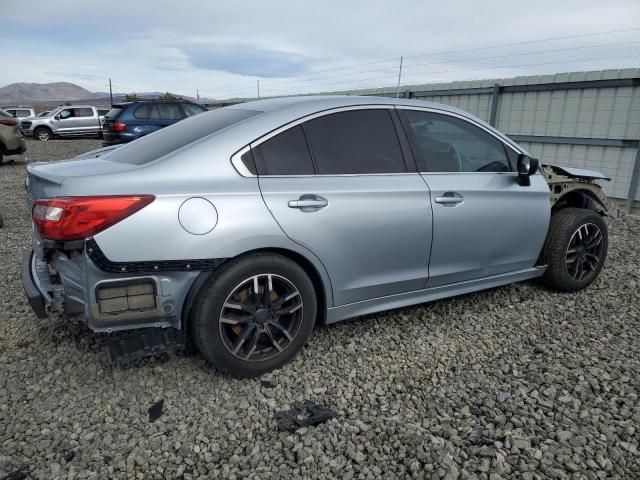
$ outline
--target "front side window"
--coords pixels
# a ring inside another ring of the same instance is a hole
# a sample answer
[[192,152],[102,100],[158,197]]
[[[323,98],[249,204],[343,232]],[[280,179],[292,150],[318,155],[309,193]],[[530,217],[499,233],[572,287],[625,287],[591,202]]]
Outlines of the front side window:
[[427,172],[507,172],[512,170],[503,143],[478,127],[464,120],[452,116],[436,113],[413,110],[405,110],[404,114],[417,149],[416,155],[420,171]]
[[259,145],[252,149],[254,156],[259,175],[312,175],[314,172],[313,164],[302,127],[298,125],[287,130],[263,142]]
[[405,172],[406,169],[400,145],[390,112],[386,109],[363,109],[329,114],[306,122],[302,125],[317,168],[317,174],[360,174]]
[[72,117],[74,116],[73,109],[63,109],[58,114],[61,120],[67,119]]

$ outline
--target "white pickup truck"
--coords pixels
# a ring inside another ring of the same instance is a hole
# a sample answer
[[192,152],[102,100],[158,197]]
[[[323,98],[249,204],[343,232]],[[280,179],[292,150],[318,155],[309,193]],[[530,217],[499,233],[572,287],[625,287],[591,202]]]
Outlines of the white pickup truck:
[[102,124],[104,120],[104,116],[108,111],[108,109],[103,109],[88,105],[71,105],[69,106],[62,106],[52,110],[49,115],[42,117],[31,117],[23,119],[20,124],[20,129],[25,136],[31,136],[42,141],[47,141],[56,137],[72,137],[85,136],[100,137],[102,133]]

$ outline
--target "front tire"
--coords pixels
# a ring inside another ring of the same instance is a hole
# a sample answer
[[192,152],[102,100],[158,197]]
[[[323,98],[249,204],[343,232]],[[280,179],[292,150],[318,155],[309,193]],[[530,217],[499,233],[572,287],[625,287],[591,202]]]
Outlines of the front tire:
[[565,292],[574,292],[585,288],[595,280],[603,267],[606,258],[608,247],[608,231],[607,226],[601,215],[591,210],[575,208],[568,208],[559,211],[552,216],[548,234],[541,255],[541,263],[547,265],[547,269],[542,279],[545,284],[553,289]]
[[53,134],[51,130],[49,128],[45,127],[39,127],[34,130],[34,137],[43,142],[47,142],[53,138]]
[[196,345],[205,358],[217,368],[239,377],[254,377],[280,367],[291,360],[302,348],[310,337],[315,323],[317,308],[316,294],[312,283],[305,271],[295,262],[281,255],[264,253],[248,255],[224,264],[204,286],[195,301],[191,318],[191,330]]

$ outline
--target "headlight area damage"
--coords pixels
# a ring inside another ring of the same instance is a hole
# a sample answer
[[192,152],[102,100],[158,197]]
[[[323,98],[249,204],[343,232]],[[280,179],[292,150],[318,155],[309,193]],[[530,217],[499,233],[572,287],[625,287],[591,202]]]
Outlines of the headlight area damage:
[[582,208],[597,211],[604,216],[610,216],[615,218],[619,216],[619,209],[608,200],[601,187],[596,181],[611,181],[609,178],[598,172],[582,169],[542,164],[541,169],[550,190],[550,199],[552,212],[568,207]]

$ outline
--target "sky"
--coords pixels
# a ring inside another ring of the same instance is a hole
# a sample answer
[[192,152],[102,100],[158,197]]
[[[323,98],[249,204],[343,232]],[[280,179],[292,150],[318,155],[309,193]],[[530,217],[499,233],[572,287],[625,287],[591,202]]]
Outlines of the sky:
[[469,0],[319,1],[291,0],[269,1],[226,0],[135,0],[125,3],[85,0],[0,0],[3,42],[0,51],[0,86],[16,82],[71,82],[93,91],[108,92],[108,78],[112,79],[115,92],[168,91],[184,95],[213,98],[256,97],[259,85],[261,96],[393,86],[398,82],[400,56],[404,57],[400,84],[404,85],[601,69],[640,67],[640,0]]

